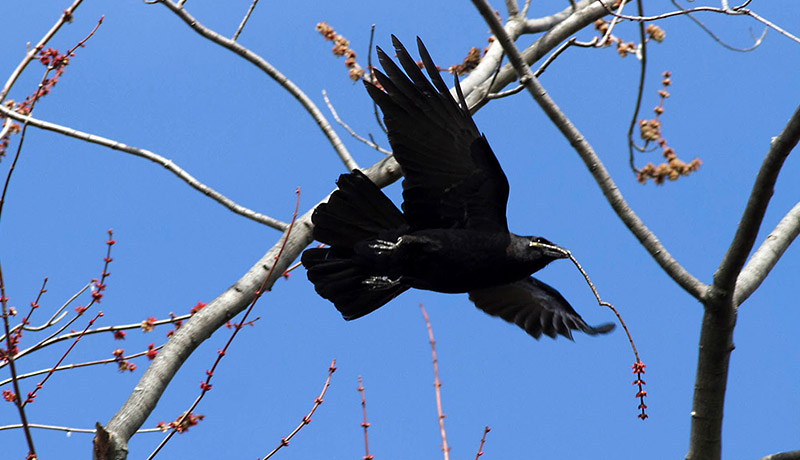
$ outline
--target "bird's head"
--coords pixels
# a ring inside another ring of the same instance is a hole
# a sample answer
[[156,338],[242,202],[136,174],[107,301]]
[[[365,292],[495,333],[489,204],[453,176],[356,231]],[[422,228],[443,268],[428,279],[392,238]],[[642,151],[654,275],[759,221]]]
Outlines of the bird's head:
[[546,257],[554,259],[568,258],[570,255],[570,251],[557,245],[542,237],[529,237],[529,247],[537,249]]

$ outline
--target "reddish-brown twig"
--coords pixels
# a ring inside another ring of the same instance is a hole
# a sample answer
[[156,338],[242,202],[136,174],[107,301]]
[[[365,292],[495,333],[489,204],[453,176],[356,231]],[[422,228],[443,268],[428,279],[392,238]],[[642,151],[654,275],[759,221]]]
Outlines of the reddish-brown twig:
[[[49,371],[43,380],[37,384],[34,390],[28,393],[26,400],[22,404],[23,407],[29,403],[32,403],[37,395],[38,390],[40,390],[56,369],[71,351],[83,336],[83,333],[76,337],[74,341],[57,362]],[[85,333],[97,319],[103,316],[103,311],[98,312],[94,318],[90,320],[83,331]]]
[[[126,361],[135,358],[151,354],[160,350],[164,346],[162,345],[140,352],[123,356],[80,363],[68,364],[49,369],[40,369],[40,370],[18,375],[16,379],[21,380],[54,371],[60,371],[76,369],[91,366],[110,363],[119,361],[121,359]],[[4,386],[11,382],[11,379],[0,381],[0,387]]]
[[435,342],[431,325],[427,313],[422,304],[419,305],[425,322],[431,347],[433,364],[435,394],[437,410],[437,417],[440,429],[440,433],[442,441],[442,448],[444,460],[449,460],[449,447],[447,443],[444,421],[445,415],[442,410],[441,393],[440,389],[442,385],[438,375],[438,361],[435,346]]
[[[85,306],[80,305],[75,308],[76,315],[57,330],[45,338],[34,345],[18,353],[17,358],[24,356],[43,347],[59,341],[75,337],[79,334],[84,336],[85,332],[77,333],[70,333],[60,337],[56,337],[85,313],[91,307],[96,303],[100,303],[103,296],[103,292],[106,288],[105,280],[110,274],[108,271],[109,264],[114,260],[110,257],[112,247],[116,242],[113,238],[113,232],[110,228],[107,232],[108,238],[106,241],[107,249],[102,272],[100,278],[92,280],[92,288],[91,301]],[[91,334],[91,331],[86,332]]]
[[[56,337],[51,336],[33,346],[18,353],[17,356],[22,356],[59,342],[73,338],[81,333],[76,331],[67,333]],[[142,329],[143,322],[129,324],[108,326],[87,330],[83,335],[87,336],[89,335],[108,332],[115,332],[133,329]],[[193,315],[187,313],[186,315],[176,316],[167,319],[151,321],[146,320],[147,324],[153,327],[166,324],[172,324],[187,319]],[[0,368],[4,367],[0,364]]]
[[477,460],[484,454],[483,449],[484,444],[486,439],[486,436],[491,429],[487,426],[485,426],[483,434],[481,438],[477,453],[476,454],[475,460]]
[[13,402],[18,410],[21,422],[29,449],[28,457],[32,458],[36,458],[35,450],[31,433],[29,428],[25,411],[19,395],[20,391],[14,359],[17,346],[13,339],[10,331],[8,318],[9,314],[5,292],[5,287],[2,274],[2,270],[0,267],[0,303],[2,306],[2,316],[6,339],[6,350],[2,354],[8,362],[11,374],[11,377],[14,389]]
[[74,11],[80,4],[84,0],[75,0],[69,7],[65,9],[59,18],[53,26],[42,38],[35,46],[28,51],[23,59],[17,67],[12,73],[8,79],[0,92],[0,101],[4,100],[6,96],[17,79],[27,66],[44,47],[47,43],[58,31],[64,24],[72,21]]
[[581,273],[594,295],[599,305],[609,308],[615,315],[626,334],[635,357],[636,361],[632,367],[638,378],[632,383],[638,385],[639,390],[636,395],[640,400],[640,404],[638,408],[642,412],[637,416],[644,421],[648,417],[645,411],[647,407],[644,402],[644,398],[647,394],[643,387],[645,383],[641,376],[645,373],[644,368],[645,366],[642,362],[639,357],[637,349],[630,333],[623,319],[615,307],[611,304],[601,300],[598,292],[585,271],[569,250],[557,246],[541,243],[531,243],[531,246],[550,249],[560,252],[569,258]]
[[364,433],[365,455],[361,458],[364,460],[373,460],[374,457],[369,453],[368,440],[368,428],[370,425],[367,420],[366,404],[363,384],[362,377],[358,375],[358,387],[357,389],[360,393],[363,418],[361,425],[363,428]]
[[[31,308],[28,313],[23,319],[22,321],[10,329],[10,331],[14,336],[14,342],[17,343],[20,341],[23,329],[28,325],[31,317],[35,309],[39,308],[39,302],[43,293],[47,292],[45,288],[48,279],[49,278],[45,277],[42,285],[35,301],[31,302]],[[0,340],[5,340],[5,335],[0,337]]]
[[[49,49],[46,51],[52,51],[54,54],[42,52],[40,60],[47,65],[47,69],[44,74],[35,92],[25,101],[19,106],[18,111],[28,114],[32,113],[36,101],[48,93],[51,88],[63,72],[69,61],[69,58],[78,47],[81,46],[92,36],[103,21],[102,15],[100,20],[93,30],[81,41],[63,55],[58,55],[57,51]],[[7,190],[17,162],[20,156],[23,143],[28,125],[25,121],[21,130],[19,141],[14,158],[7,174],[0,199],[0,217],[2,217],[2,211],[6,198]],[[47,78],[50,72],[55,69],[57,75],[51,79]],[[64,15],[69,14],[65,11]],[[21,109],[24,104],[24,110]],[[7,122],[12,123],[9,119]]]
[[[291,221],[284,236],[282,245],[260,287],[254,292],[254,297],[239,323],[234,326],[232,334],[222,349],[217,351],[217,356],[210,370],[206,371],[206,380],[200,384],[201,392],[190,407],[176,423],[178,427],[182,426],[185,421],[193,412],[204,396],[212,387],[210,383],[216,368],[227,351],[228,348],[238,333],[246,323],[247,319],[263,292],[269,280],[271,279],[273,272],[279,261],[295,223],[298,213],[300,197],[300,189],[296,188],[296,202]],[[148,460],[154,458],[161,449],[172,437],[178,430],[173,428],[164,438],[149,456]]]
[[302,419],[300,423],[288,436],[282,437],[280,443],[268,454],[260,460],[266,460],[273,456],[277,451],[284,447],[289,445],[289,442],[293,436],[299,432],[302,428],[311,422],[311,417],[319,406],[322,404],[324,396],[330,384],[331,378],[336,369],[335,364],[335,359],[333,359],[328,369],[328,374],[326,380],[320,393],[315,399],[311,410]]

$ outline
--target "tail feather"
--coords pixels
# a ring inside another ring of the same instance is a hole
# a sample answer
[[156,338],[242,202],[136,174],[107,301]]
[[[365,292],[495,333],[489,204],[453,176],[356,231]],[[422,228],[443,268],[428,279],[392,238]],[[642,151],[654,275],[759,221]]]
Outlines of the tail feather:
[[314,237],[317,241],[334,246],[351,248],[358,242],[377,237],[382,232],[403,227],[406,221],[403,215],[397,208],[370,179],[360,171],[355,170],[351,173],[341,175],[337,182],[339,189],[332,194],[328,202],[318,206],[311,218],[315,226]]
[[353,246],[359,242],[379,237],[407,226],[404,216],[373,182],[357,169],[351,173],[342,175],[337,182],[339,189],[332,194],[328,202],[317,207],[312,216],[315,239],[331,246],[328,248],[315,248],[306,250],[300,259],[307,270],[308,277],[319,295],[331,301],[347,320],[355,319],[372,312],[409,288],[405,285],[381,286],[365,283],[368,278],[382,275],[374,267],[366,265],[363,259],[354,260]]

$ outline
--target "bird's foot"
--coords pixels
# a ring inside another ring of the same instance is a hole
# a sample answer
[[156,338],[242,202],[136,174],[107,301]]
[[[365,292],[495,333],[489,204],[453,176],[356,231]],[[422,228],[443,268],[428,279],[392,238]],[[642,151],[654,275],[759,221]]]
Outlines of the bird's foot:
[[392,242],[380,239],[368,244],[368,247],[378,252],[378,254],[385,252],[390,252],[395,250],[402,241],[402,237],[399,237],[396,242]]
[[392,279],[387,276],[370,276],[363,280],[362,283],[363,284],[370,286],[376,289],[383,289],[390,288],[396,286],[400,284],[400,279]]

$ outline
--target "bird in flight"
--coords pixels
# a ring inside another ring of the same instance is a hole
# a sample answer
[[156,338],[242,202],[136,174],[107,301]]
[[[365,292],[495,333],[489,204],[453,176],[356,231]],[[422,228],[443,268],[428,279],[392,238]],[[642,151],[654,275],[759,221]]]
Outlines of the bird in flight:
[[416,40],[429,81],[398,39],[391,36],[398,60],[405,73],[378,47],[377,53],[385,74],[375,70],[378,85],[364,82],[368,93],[381,109],[394,156],[404,172],[402,213],[368,177],[358,170],[340,176],[328,202],[318,206],[312,216],[314,238],[329,247],[307,249],[300,258],[318,294],[333,303],[347,321],[369,314],[410,288],[449,293],[468,293],[471,301],[482,311],[516,324],[537,339],[543,334],[554,338],[559,334],[571,339],[573,329],[592,335],[612,331],[613,323],[594,327],[587,324],[557,290],[529,275],[567,254],[542,237],[520,236],[508,231],[506,216],[509,183],[486,139],[475,126],[456,78],[457,103],[452,96],[420,39]]

